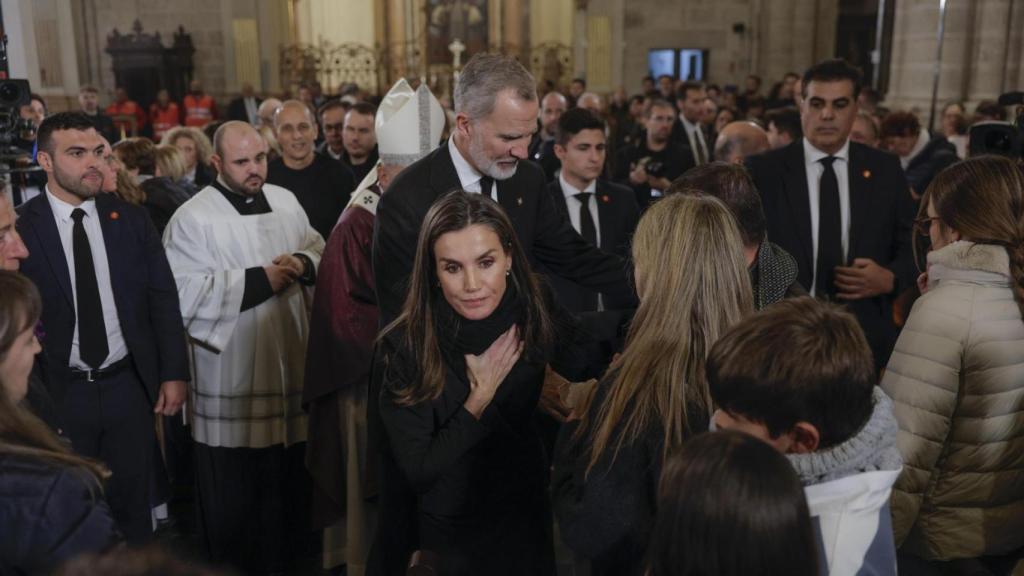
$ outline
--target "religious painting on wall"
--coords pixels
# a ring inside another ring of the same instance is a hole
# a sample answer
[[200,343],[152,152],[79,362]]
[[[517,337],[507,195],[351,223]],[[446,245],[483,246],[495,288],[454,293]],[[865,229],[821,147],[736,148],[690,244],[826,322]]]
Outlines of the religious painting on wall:
[[428,30],[428,44],[427,49],[428,65],[452,64],[453,55],[448,46],[458,38],[465,47],[465,55],[462,59],[463,63],[474,54],[488,50],[488,19],[487,0],[427,0]]

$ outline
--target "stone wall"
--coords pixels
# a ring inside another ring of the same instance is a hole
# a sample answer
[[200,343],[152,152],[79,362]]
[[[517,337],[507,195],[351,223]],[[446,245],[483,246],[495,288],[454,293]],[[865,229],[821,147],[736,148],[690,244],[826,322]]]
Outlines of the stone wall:
[[[1024,89],[1024,4],[1007,0],[949,0],[947,4],[936,117],[945,103],[953,101],[965,101],[969,112],[980,100],[996,98],[1001,92]],[[932,0],[902,0],[896,4],[890,89],[885,102],[891,108],[914,110],[926,123],[930,114],[937,51],[938,3]]]
[[281,44],[290,40],[286,0],[86,0],[75,4],[75,39],[78,55],[78,67],[81,83],[93,83],[101,90],[101,102],[106,105],[115,89],[111,57],[105,50],[108,36],[115,28],[122,34],[130,33],[136,20],[140,21],[144,33],[151,34],[159,32],[165,46],[171,46],[174,32],[181,26],[191,37],[196,50],[194,57],[194,77],[199,79],[208,93],[225,102],[238,92],[240,83],[236,77],[233,23],[234,19],[251,19],[257,21],[260,44],[260,65],[262,80],[256,88],[261,92],[277,92],[281,90],[278,79],[278,52]]
[[191,35],[196,51],[194,58],[194,76],[202,81],[206,90],[218,96],[226,91],[226,68],[224,56],[227,40],[222,15],[223,3],[206,0],[92,0],[85,3],[84,26],[89,28],[86,38],[90,40],[86,49],[92,53],[88,69],[82,71],[83,82],[95,83],[101,91],[111,95],[115,87],[111,57],[105,50],[108,35],[116,28],[121,34],[130,33],[135,20],[140,20],[144,33],[150,34],[159,32],[166,47],[173,41],[173,33],[180,25]]
[[[789,71],[802,71],[815,61],[832,55],[838,14],[838,0],[681,0],[668,4],[660,0],[629,0],[621,4],[623,28],[621,83],[631,92],[639,88],[642,77],[647,74],[647,56],[650,49],[692,47],[710,50],[708,80],[720,84],[741,84],[747,75],[753,73],[763,77],[767,88]],[[743,31],[733,31],[739,25]]]

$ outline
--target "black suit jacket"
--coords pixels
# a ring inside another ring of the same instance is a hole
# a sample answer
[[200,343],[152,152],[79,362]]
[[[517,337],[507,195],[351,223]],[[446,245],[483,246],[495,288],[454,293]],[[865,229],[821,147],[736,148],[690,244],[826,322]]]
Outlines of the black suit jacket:
[[[599,179],[597,183],[595,196],[593,200],[597,202],[600,234],[600,249],[625,259],[629,259],[630,243],[640,216],[640,209],[630,188]],[[549,278],[561,305],[576,314],[595,311],[596,307],[587,306],[588,302],[596,305],[596,292],[555,274],[550,274]],[[557,209],[569,220],[569,204],[560,185],[560,181],[556,178],[547,188]],[[620,301],[610,296],[605,296],[605,310],[629,308],[634,303]],[[580,209],[574,201],[572,209]]]
[[[690,142],[689,137],[682,122],[677,115],[672,128],[670,139],[677,143],[691,161],[696,165],[696,158]],[[706,161],[711,162],[713,155],[712,139],[710,132],[703,123],[698,122],[698,127],[702,132],[704,139],[706,151]]]
[[[245,106],[244,99],[240,97],[233,100],[229,103],[227,116],[229,120],[236,120],[249,123],[249,118]],[[255,101],[257,109],[262,102],[262,99],[256,97]]]
[[[145,210],[120,200],[110,194],[101,194],[95,198],[110,268],[110,278],[122,333],[137,372],[153,404],[158,397],[160,383],[165,381],[190,379],[184,332],[176,285],[160,239]],[[50,367],[48,383],[57,406],[61,403],[70,375],[68,368],[72,342],[76,328],[74,295],[67,263],[52,210],[45,193],[19,207],[17,227],[31,255],[21,263],[21,271],[37,285],[44,303],[42,318]]]
[[[869,258],[895,273],[895,288],[892,293],[850,303],[849,308],[857,317],[872,348],[877,366],[884,367],[894,344],[897,331],[892,318],[892,302],[902,289],[915,283],[916,272],[912,251],[913,202],[898,157],[851,141],[849,151],[850,229],[848,243],[848,263],[857,258]],[[811,287],[815,269],[811,228],[811,219],[803,143],[802,138],[785,147],[747,158],[747,166],[762,197],[768,230],[768,238],[796,258],[799,269],[798,280],[802,286]]]
[[[633,291],[628,278],[628,263],[621,258],[593,247],[579,236],[565,217],[555,206],[546,190],[543,173],[532,162],[520,161],[514,177],[496,183],[499,202],[511,219],[521,246],[533,265],[540,263],[550,272],[625,301],[633,300]],[[373,248],[373,267],[382,320],[385,324],[396,317],[405,299],[409,275],[412,270],[419,231],[428,210],[434,201],[446,193],[462,188],[446,142],[430,154],[402,171],[383,195],[377,211]]]

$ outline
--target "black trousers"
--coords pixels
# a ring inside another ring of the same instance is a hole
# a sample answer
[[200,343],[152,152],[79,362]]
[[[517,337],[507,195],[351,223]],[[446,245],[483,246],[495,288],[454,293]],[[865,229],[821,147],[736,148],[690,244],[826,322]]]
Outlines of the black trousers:
[[317,541],[311,526],[311,503],[312,481],[304,466],[305,442],[285,448],[282,444],[265,448],[229,448],[213,447],[196,442],[193,447],[195,458],[195,474],[198,491],[197,504],[200,527],[211,561],[217,564],[225,564],[249,574],[285,573],[299,558],[317,553]]
[[61,404],[60,416],[67,436],[71,441],[73,449],[79,454],[102,461],[113,473],[105,488],[105,495],[119,528],[129,544],[135,546],[147,543],[152,537],[152,521],[150,499],[155,439],[153,411],[143,385],[133,368],[128,368],[90,382],[82,378],[72,378]]

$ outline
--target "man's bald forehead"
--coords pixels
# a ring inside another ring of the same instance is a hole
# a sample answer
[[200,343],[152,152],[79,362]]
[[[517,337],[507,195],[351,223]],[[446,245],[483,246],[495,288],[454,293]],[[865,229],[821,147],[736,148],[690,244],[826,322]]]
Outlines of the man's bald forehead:
[[542,108],[547,108],[559,104],[563,106],[567,106],[567,100],[564,95],[556,91],[552,91],[545,95],[542,101]]
[[315,124],[315,118],[311,109],[303,102],[296,100],[289,100],[282,103],[275,112],[274,119],[275,127],[279,122],[280,117],[285,113],[289,111],[299,111],[303,112],[310,123]]
[[213,142],[215,153],[220,156],[224,155],[225,146],[233,144],[246,137],[249,137],[262,139],[258,132],[249,124],[241,121],[229,121],[220,126],[215,133]]

